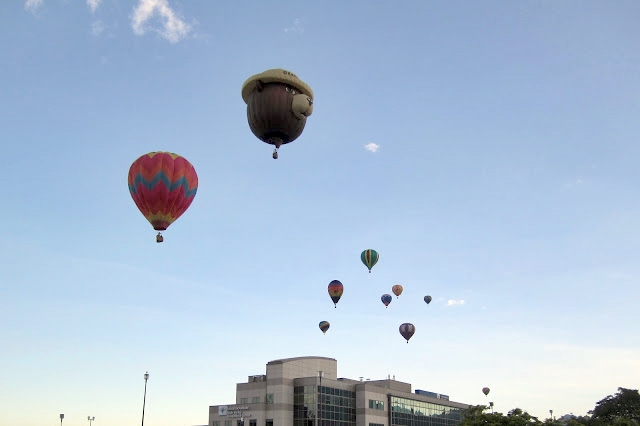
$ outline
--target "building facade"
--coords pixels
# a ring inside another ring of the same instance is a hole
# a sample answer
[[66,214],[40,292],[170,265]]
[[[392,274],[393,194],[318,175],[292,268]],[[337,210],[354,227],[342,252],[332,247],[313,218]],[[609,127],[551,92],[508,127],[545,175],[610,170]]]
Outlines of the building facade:
[[389,377],[384,380],[356,380],[337,377],[337,360],[331,358],[310,356],[276,360],[266,363],[266,374],[249,376],[247,383],[237,383],[235,404],[209,406],[209,426],[454,426],[460,423],[462,410],[471,407],[467,404],[450,401],[448,396],[421,390],[411,391],[411,384],[398,381]]

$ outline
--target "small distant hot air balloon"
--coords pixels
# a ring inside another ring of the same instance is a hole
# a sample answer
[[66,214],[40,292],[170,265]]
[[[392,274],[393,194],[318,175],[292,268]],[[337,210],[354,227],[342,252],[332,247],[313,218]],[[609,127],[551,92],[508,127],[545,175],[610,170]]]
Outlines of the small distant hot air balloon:
[[329,283],[328,288],[328,292],[331,298],[334,303],[334,307],[338,308],[337,307],[337,304],[341,297],[343,293],[343,284],[338,280],[334,280]]
[[368,268],[370,274],[373,266],[377,263],[379,259],[379,255],[377,251],[372,249],[366,249],[368,250],[364,250],[361,254],[361,260],[366,267]]
[[381,296],[381,300],[385,307],[388,307],[392,300],[392,296],[388,294],[384,294]]
[[432,297],[429,295],[425,296],[424,297],[424,301],[428,304],[432,301]]
[[313,92],[308,85],[291,72],[283,69],[271,69],[248,78],[244,83],[241,91],[243,99],[247,105],[247,117],[250,128],[254,135],[264,142],[276,146],[272,155],[274,159],[278,158],[278,150],[280,146],[294,141],[301,135],[305,127],[307,118],[313,113]]
[[[197,191],[198,179],[195,169],[186,159],[174,153],[166,152],[151,152],[140,157],[131,164],[128,175],[128,185],[131,196],[139,210],[157,231],[165,230],[186,211],[191,204]],[[158,244],[164,240],[159,231],[156,237]]]
[[326,334],[326,332],[330,327],[330,323],[327,321],[322,321],[319,323],[319,327],[323,334]]
[[402,294],[403,290],[403,289],[402,285],[397,284],[392,287],[392,292],[398,297]]
[[404,323],[400,325],[399,330],[400,333],[406,340],[408,344],[409,339],[414,335],[415,331],[415,327],[413,324],[409,323]]
[[486,397],[489,394],[490,390],[491,389],[487,387],[483,387],[482,390],[483,393]]

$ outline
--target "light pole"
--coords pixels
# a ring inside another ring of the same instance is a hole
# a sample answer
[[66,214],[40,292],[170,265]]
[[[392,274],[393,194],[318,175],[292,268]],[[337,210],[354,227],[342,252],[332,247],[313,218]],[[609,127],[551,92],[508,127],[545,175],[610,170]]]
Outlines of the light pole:
[[62,423],[64,418],[64,414],[61,414],[59,415],[60,417],[61,426],[62,426]]
[[91,426],[92,423],[95,419],[95,415],[94,417],[88,416],[89,426]]
[[489,402],[489,404],[491,409],[492,415],[493,413],[493,408],[494,404],[493,402]]
[[549,410],[552,422],[554,420],[553,415],[553,410],[551,410],[553,409]]
[[318,376],[320,384],[319,385],[316,389],[315,396],[316,396],[315,411],[315,419],[314,426],[318,426],[319,422],[319,418],[321,399],[320,401],[321,395],[321,386],[323,374],[323,371],[318,371]]
[[143,405],[142,414],[142,426],[144,426],[144,417],[146,401],[146,396],[147,382],[149,378],[149,373],[147,372],[149,371],[145,372],[144,377],[145,384],[144,389]]

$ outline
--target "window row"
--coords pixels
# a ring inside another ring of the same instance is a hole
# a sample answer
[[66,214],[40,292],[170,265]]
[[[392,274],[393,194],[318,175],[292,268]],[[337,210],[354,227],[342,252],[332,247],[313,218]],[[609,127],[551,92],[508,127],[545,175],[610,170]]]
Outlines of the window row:
[[[273,404],[274,400],[274,395],[272,392],[271,394],[267,394],[265,398],[265,403],[268,404]],[[262,398],[258,397],[252,397],[251,403],[260,403]],[[240,398],[240,404],[248,404],[248,398]]]
[[380,410],[384,410],[384,402],[370,399],[369,402],[369,408],[372,409]]

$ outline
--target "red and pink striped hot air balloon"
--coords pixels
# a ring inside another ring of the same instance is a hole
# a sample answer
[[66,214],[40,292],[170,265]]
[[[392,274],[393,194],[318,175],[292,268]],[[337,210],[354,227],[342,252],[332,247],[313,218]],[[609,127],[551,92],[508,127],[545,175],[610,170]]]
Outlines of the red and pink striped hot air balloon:
[[[151,152],[136,159],[129,169],[128,182],[129,191],[138,209],[157,231],[165,230],[186,211],[191,204],[197,191],[198,179],[195,169],[189,161],[177,154],[168,152]],[[158,243],[163,241],[162,234],[158,232],[156,239]]]

